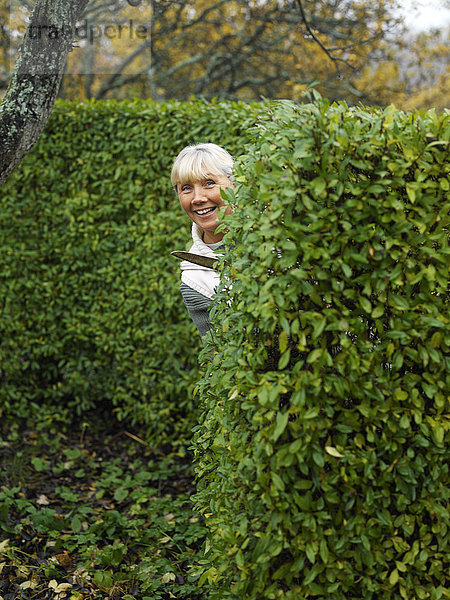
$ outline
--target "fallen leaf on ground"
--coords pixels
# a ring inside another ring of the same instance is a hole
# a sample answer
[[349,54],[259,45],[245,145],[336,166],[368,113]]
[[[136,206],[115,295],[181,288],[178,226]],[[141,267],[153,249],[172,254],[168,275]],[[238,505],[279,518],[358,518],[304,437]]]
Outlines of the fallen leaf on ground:
[[50,502],[46,495],[42,494],[37,498],[36,503],[40,505],[49,505],[50,503]]
[[176,575],[172,572],[167,572],[161,577],[161,581],[164,583],[168,583],[176,580]]

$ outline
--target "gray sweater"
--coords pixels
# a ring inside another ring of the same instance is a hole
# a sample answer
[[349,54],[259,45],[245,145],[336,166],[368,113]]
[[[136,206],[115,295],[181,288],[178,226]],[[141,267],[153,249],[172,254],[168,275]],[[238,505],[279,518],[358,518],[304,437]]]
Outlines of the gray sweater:
[[[209,317],[209,308],[211,304],[213,296],[220,279],[219,273],[212,269],[191,263],[188,261],[183,261],[180,265],[182,273],[180,289],[184,302],[188,311],[202,338],[212,327]],[[195,254],[200,254],[204,256],[216,257],[215,251],[224,247],[222,242],[210,245],[204,243],[201,239],[201,233],[196,224],[192,222],[192,235],[193,243],[189,251]]]

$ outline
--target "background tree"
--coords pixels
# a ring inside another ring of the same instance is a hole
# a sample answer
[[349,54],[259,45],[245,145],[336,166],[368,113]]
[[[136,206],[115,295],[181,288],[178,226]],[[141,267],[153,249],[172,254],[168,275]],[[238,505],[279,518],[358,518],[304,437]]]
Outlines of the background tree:
[[[370,3],[360,0],[211,0],[130,0],[126,3],[119,0],[36,0],[30,18],[30,26],[63,33],[36,40],[27,32],[12,75],[10,71],[20,39],[20,21],[34,4],[2,2],[0,14],[0,92],[10,77],[10,84],[0,108],[0,141],[2,148],[0,163],[0,183],[20,161],[39,136],[45,124],[60,86],[63,70],[66,74],[60,94],[67,98],[122,98],[134,95],[162,100],[170,98],[186,99],[192,96],[257,99],[262,96],[300,98],[304,89],[316,80],[320,92],[332,100],[385,104],[395,100],[410,108],[416,102],[444,107],[448,102],[440,82],[444,80],[445,45],[440,41],[430,52],[426,36],[415,47],[415,69],[403,69],[404,57],[392,56],[392,49],[400,47],[398,41],[401,19],[396,12],[398,0]],[[424,59],[438,68],[425,82]],[[69,54],[75,40],[78,51]]]
[[[120,3],[91,0],[84,18],[103,21],[113,18],[119,24],[127,21],[129,15],[148,25],[151,35],[139,45],[130,48],[123,39],[115,41],[114,68],[105,73],[101,66],[112,60],[112,54],[108,54],[104,41],[96,38],[89,46],[89,60],[83,52],[72,53],[69,58],[71,73],[87,71],[97,64],[95,73],[84,77],[65,77],[64,97],[124,98],[134,95],[162,100],[172,98],[186,99],[193,95],[207,98],[221,97],[251,100],[262,96],[299,98],[305,88],[315,81],[320,92],[332,100],[344,99],[352,103],[388,104],[394,101],[401,106],[414,106],[420,97],[422,85],[429,91],[431,80],[435,85],[437,74],[442,75],[441,59],[433,49],[435,38],[430,34],[422,34],[422,40],[406,36],[397,0],[374,4],[353,0],[341,0],[314,2],[310,0],[268,0],[264,2],[237,0],[158,0],[140,3],[139,12],[119,11]],[[434,106],[444,106],[446,102],[442,87],[435,87]],[[419,66],[428,63],[427,72]]]
[[[121,0],[91,0],[83,13],[76,35],[77,51],[69,55],[67,68],[60,95],[68,98],[79,97],[90,98],[95,97],[100,98],[104,96],[103,89],[111,89],[113,93],[125,85],[131,90],[134,82],[142,77],[146,80],[151,60],[151,30],[154,17],[153,3],[149,0],[142,0],[136,7]],[[137,0],[131,0],[134,4]]]
[[71,32],[89,0],[37,0],[31,15],[29,26],[25,35],[18,58],[5,95],[0,106],[0,184],[20,162],[39,137],[46,123],[56,97],[64,70],[66,56],[72,46],[72,37]]
[[[316,2],[311,0],[269,0],[263,3],[253,0],[194,0],[183,2],[154,1],[151,21],[150,60],[145,61],[143,53],[134,55],[134,73],[127,77],[120,68],[115,76],[101,82],[93,94],[97,98],[122,96],[122,86],[140,86],[142,94],[158,99],[176,98],[185,99],[191,96],[255,99],[261,97],[295,97],[314,80],[321,81],[321,92],[332,98],[346,97],[350,88],[348,78],[366,62],[369,53],[379,48],[383,40],[395,30],[399,19],[393,15],[398,3],[394,0],[372,6],[357,0],[341,0]],[[125,55],[123,64],[129,66],[130,55]]]
[[144,0],[133,10],[117,0],[90,0],[82,19],[96,28],[113,21],[117,30],[132,19],[141,26],[147,26],[151,34],[139,44],[129,44],[125,38],[107,40],[102,36],[79,40],[80,49],[70,55],[62,94],[66,97],[122,98],[136,94],[161,100],[171,98],[187,99],[193,94],[209,98],[217,96],[230,98],[253,99],[261,97],[298,97],[301,91],[313,81],[320,81],[320,92],[333,99],[346,98],[352,101],[359,100],[361,94],[354,85],[354,81],[375,51],[379,52],[386,40],[393,39],[400,21],[397,12],[398,0],[387,0],[381,3],[368,3],[361,0],[268,0],[261,2],[254,0]]
[[367,90],[364,96],[363,101],[369,104],[378,102],[384,104],[395,103],[398,107],[408,110],[415,108],[434,108],[442,110],[450,105],[449,61],[450,55],[450,26],[446,29],[410,34],[393,44],[388,45],[379,60],[373,62],[365,68],[360,78],[359,83],[361,90]]

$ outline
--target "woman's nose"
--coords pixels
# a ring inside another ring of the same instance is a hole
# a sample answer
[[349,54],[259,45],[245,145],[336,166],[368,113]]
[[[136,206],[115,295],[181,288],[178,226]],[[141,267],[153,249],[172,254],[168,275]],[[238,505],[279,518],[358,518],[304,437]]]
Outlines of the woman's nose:
[[205,200],[205,195],[204,191],[203,186],[199,185],[195,185],[193,189],[193,202],[201,202]]

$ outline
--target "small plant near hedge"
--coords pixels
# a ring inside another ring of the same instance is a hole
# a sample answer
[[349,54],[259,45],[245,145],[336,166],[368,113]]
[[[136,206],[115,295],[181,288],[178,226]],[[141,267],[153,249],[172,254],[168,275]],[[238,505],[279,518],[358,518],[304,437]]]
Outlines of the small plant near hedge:
[[203,354],[207,368],[197,390],[203,413],[194,441],[198,482],[197,507],[204,514],[209,532],[205,558],[199,563],[196,574],[213,585],[212,598],[244,600],[318,598],[338,600],[431,599],[450,598],[447,582],[449,558],[448,421],[449,360],[448,277],[449,148],[449,115],[403,113],[390,107],[383,111],[355,108],[318,99],[306,105],[276,104],[252,131],[254,142],[238,162],[236,192],[227,192],[229,201],[239,206],[225,222],[232,250],[222,263],[223,285],[214,310],[214,357],[209,346]]

